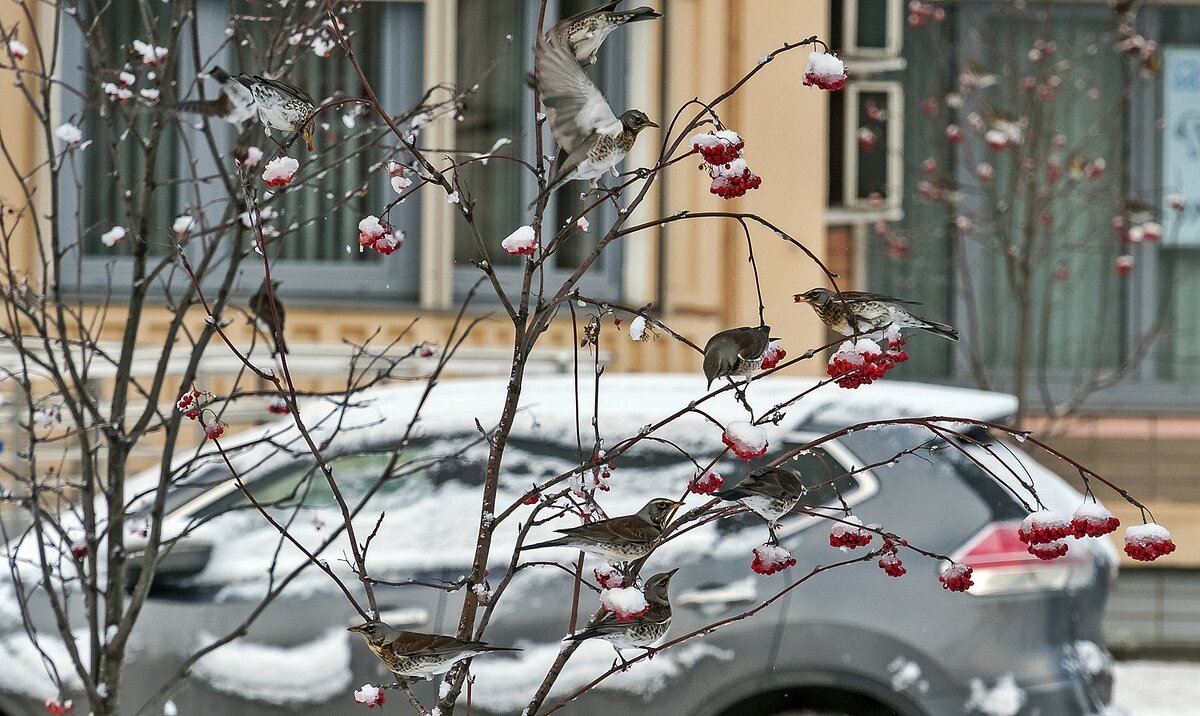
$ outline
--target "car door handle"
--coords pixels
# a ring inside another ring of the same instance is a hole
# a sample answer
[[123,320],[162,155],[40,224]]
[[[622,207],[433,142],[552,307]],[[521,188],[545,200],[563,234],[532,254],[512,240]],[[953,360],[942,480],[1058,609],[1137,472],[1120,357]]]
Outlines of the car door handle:
[[757,590],[749,580],[743,580],[729,584],[708,586],[685,592],[675,600],[679,605],[702,607],[712,605],[724,605],[753,602],[757,600]]
[[427,609],[420,607],[405,607],[399,606],[391,607],[383,606],[380,611],[379,620],[400,629],[424,626],[429,622],[430,614]]

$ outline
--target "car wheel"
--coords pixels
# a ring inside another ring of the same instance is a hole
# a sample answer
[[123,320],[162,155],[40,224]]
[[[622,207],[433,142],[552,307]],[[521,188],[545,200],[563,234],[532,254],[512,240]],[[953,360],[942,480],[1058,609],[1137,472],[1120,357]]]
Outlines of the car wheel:
[[770,716],[852,716],[840,711],[836,712],[830,711],[806,709],[797,710],[793,710],[779,711]]

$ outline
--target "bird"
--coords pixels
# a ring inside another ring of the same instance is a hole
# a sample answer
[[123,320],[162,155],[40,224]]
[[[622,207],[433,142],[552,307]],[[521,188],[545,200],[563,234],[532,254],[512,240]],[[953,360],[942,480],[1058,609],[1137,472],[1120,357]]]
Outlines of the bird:
[[959,333],[953,326],[925,319],[910,312],[905,306],[920,303],[871,292],[855,291],[835,292],[825,288],[815,288],[793,296],[795,301],[809,304],[823,323],[831,329],[846,336],[864,332],[881,331],[894,324],[897,328],[917,328],[955,341],[959,341]]
[[617,117],[597,86],[590,80],[577,60],[562,29],[551,28],[538,42],[535,51],[535,85],[539,91],[549,125],[560,151],[545,189],[535,200],[535,204],[567,182],[574,180],[591,180],[593,189],[606,171],[616,172],[616,168],[632,148],[639,133],[646,128],[659,126],[640,110],[629,109]]
[[429,678],[448,671],[458,662],[481,654],[503,651],[521,651],[516,648],[491,646],[481,641],[467,641],[453,637],[400,630],[381,621],[373,620],[348,628],[348,631],[360,634],[373,652],[391,672],[401,677]]
[[583,66],[596,64],[598,50],[610,33],[627,23],[658,18],[662,15],[649,7],[643,6],[625,11],[614,10],[621,0],[613,0],[601,6],[575,14],[556,23],[551,32],[559,33],[566,38],[577,62]]
[[576,548],[597,555],[611,563],[626,562],[642,558],[652,551],[661,535],[670,513],[683,503],[664,498],[651,499],[637,514],[616,517],[559,530],[564,536],[552,540],[523,546],[524,550],[555,546]]
[[[272,357],[281,352],[287,355],[288,351],[284,337],[284,327],[285,313],[283,305],[278,296],[278,290],[281,285],[280,281],[271,281],[270,293],[265,279],[257,292],[249,300],[248,305],[252,314],[256,327],[271,337],[276,346],[271,352]],[[279,322],[276,324],[276,316]]]
[[777,543],[775,531],[779,519],[793,509],[806,489],[799,475],[794,471],[779,467],[756,470],[736,485],[713,493],[717,497],[725,500],[738,502],[767,521],[772,543]]
[[203,101],[196,100],[183,102],[178,106],[181,111],[197,113],[207,116],[214,116],[236,125],[240,129],[242,124],[256,115],[257,109],[254,96],[248,88],[233,78],[219,66],[214,66],[207,74],[220,83],[220,95],[214,99]]
[[257,75],[238,74],[234,79],[250,91],[255,101],[258,116],[270,137],[270,130],[275,129],[298,134],[303,137],[309,151],[313,151],[313,116],[316,110],[316,104],[311,95],[302,89],[282,81]]
[[713,335],[705,345],[703,365],[709,388],[715,379],[726,376],[743,376],[747,378],[761,365],[763,357],[771,342],[770,327],[764,325],[757,327],[742,327],[724,330]]
[[652,645],[666,634],[670,626],[672,614],[669,598],[669,585],[678,568],[670,571],[656,574],[647,579],[643,588],[643,593],[649,608],[647,612],[627,621],[618,621],[613,613],[607,612],[594,624],[565,638],[566,641],[581,641],[589,639],[599,639],[612,644],[621,663],[627,664],[621,653],[622,648],[643,648],[648,653],[653,653]]

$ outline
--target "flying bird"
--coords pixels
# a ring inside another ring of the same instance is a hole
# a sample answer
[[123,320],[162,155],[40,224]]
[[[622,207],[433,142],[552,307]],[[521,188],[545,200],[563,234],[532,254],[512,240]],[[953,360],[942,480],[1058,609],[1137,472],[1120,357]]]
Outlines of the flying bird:
[[565,38],[577,61],[583,66],[596,64],[598,50],[610,33],[627,23],[658,18],[662,15],[649,7],[644,6],[625,11],[619,11],[615,9],[622,0],[613,0],[604,5],[584,11],[560,21],[551,29],[551,33],[558,33]]
[[652,551],[661,535],[670,513],[682,503],[664,498],[657,498],[650,501],[636,514],[617,517],[559,530],[564,536],[553,540],[522,546],[524,550],[555,546],[576,548],[599,556],[612,563],[625,562],[642,558]]
[[612,613],[608,612],[596,623],[579,632],[566,637],[566,641],[581,641],[589,639],[599,639],[612,644],[621,663],[626,663],[620,649],[641,648],[651,653],[653,644],[666,634],[671,623],[672,613],[669,598],[669,582],[678,569],[667,572],[655,574],[646,580],[643,591],[649,609],[646,613],[627,621],[618,621]]
[[593,189],[606,171],[616,172],[616,168],[632,148],[639,133],[645,128],[659,126],[638,109],[627,110],[618,118],[598,88],[588,77],[576,59],[566,35],[556,25],[539,40],[535,49],[535,72],[534,81],[546,109],[547,121],[561,152],[545,188],[534,204],[570,180],[591,180]]
[[712,336],[705,345],[703,365],[709,388],[716,378],[727,376],[743,376],[747,378],[761,365],[764,355],[770,344],[770,326],[744,327],[724,330]]
[[266,128],[269,137],[272,129],[301,134],[309,151],[313,151],[313,116],[316,110],[316,104],[312,96],[302,89],[282,81],[257,75],[239,74],[233,78],[251,92],[255,102],[259,119]]
[[219,66],[214,66],[207,74],[220,83],[220,95],[214,99],[203,101],[196,100],[180,102],[179,110],[219,118],[235,125],[240,129],[242,124],[256,115],[257,109],[254,97],[250,90],[241,83],[233,78]]
[[790,512],[795,506],[806,489],[799,476],[791,470],[777,467],[755,471],[735,486],[712,493],[723,500],[738,502],[767,521],[772,543],[777,542],[775,531],[779,519]]
[[857,291],[835,292],[825,288],[815,288],[793,296],[795,301],[809,304],[823,323],[831,329],[846,336],[867,332],[887,329],[891,324],[901,328],[914,328],[926,331],[955,341],[959,340],[959,333],[953,326],[925,319],[912,313],[904,306],[921,305],[917,302],[876,293]]
[[257,328],[270,336],[275,347],[271,351],[272,357],[280,352],[287,355],[288,351],[284,337],[284,327],[285,311],[278,295],[278,291],[281,281],[272,281],[269,294],[266,279],[257,291],[249,300],[248,305]]
[[404,631],[377,620],[373,620],[347,629],[361,635],[366,641],[370,649],[390,671],[399,676],[413,678],[429,678],[447,671],[460,661],[482,654],[500,651],[520,651],[514,648],[492,646],[480,641],[466,641],[450,636]]

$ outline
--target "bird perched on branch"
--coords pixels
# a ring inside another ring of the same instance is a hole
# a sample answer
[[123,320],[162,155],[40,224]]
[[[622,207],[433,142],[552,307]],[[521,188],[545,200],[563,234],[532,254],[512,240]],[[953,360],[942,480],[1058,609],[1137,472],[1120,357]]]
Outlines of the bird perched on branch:
[[273,347],[271,353],[272,357],[281,352],[285,354],[289,352],[284,337],[284,327],[285,311],[278,295],[278,290],[281,285],[281,281],[272,281],[269,293],[267,283],[265,279],[257,292],[249,300],[248,305],[257,328],[267,334],[272,339]]
[[738,502],[767,521],[772,543],[777,543],[775,532],[778,525],[778,520],[793,509],[806,489],[799,476],[793,471],[777,467],[755,471],[735,486],[712,493],[723,500]]
[[744,327],[725,330],[713,335],[705,345],[703,365],[709,388],[715,379],[726,376],[743,376],[747,378],[761,365],[764,355],[770,344],[770,326]]
[[556,546],[576,548],[599,556],[611,562],[625,562],[642,558],[652,551],[661,535],[670,513],[683,503],[664,498],[657,498],[650,501],[636,514],[617,517],[559,530],[564,537],[521,547],[525,550]]
[[220,95],[212,100],[201,101],[197,100],[181,102],[178,108],[182,111],[217,117],[240,127],[242,123],[254,117],[257,111],[255,100],[250,90],[240,82],[234,79],[219,66],[215,66],[209,71],[208,75],[220,83]]
[[566,637],[566,641],[580,641],[591,639],[607,641],[613,645],[622,664],[626,663],[620,651],[625,648],[642,648],[652,654],[652,645],[666,634],[671,623],[672,613],[669,597],[669,587],[671,579],[678,569],[656,574],[647,579],[643,588],[643,593],[649,608],[646,613],[627,621],[618,621],[613,613],[608,612],[597,622],[581,631]]
[[846,336],[874,331],[883,331],[893,324],[898,328],[917,328],[956,341],[960,339],[956,329],[949,325],[927,320],[910,312],[905,306],[921,304],[915,302],[876,293],[858,291],[835,292],[825,288],[815,288],[793,296],[795,301],[809,304],[823,323],[831,329]]
[[606,99],[580,66],[564,29],[556,25],[539,40],[535,49],[535,70],[534,81],[546,110],[547,119],[560,152],[545,189],[534,204],[571,180],[590,180],[595,188],[600,177],[607,171],[616,172],[616,168],[632,148],[639,133],[645,128],[659,126],[638,110],[628,110],[617,117]]
[[402,677],[430,678],[447,671],[460,661],[482,654],[500,651],[520,651],[515,648],[491,646],[481,641],[466,641],[451,636],[427,634],[400,630],[378,620],[373,620],[347,629],[360,634],[366,641],[371,650],[391,672]]
[[303,137],[309,151],[313,151],[313,116],[316,110],[316,104],[312,96],[302,89],[282,81],[257,75],[239,74],[233,78],[250,91],[254,99],[259,119],[266,128],[269,137],[271,128],[298,134]]
[[610,33],[627,23],[658,18],[662,15],[649,7],[644,6],[625,11],[619,11],[615,9],[622,0],[613,0],[605,4],[561,20],[550,31],[559,33],[565,37],[577,61],[582,65],[591,65],[596,63],[598,50]]

